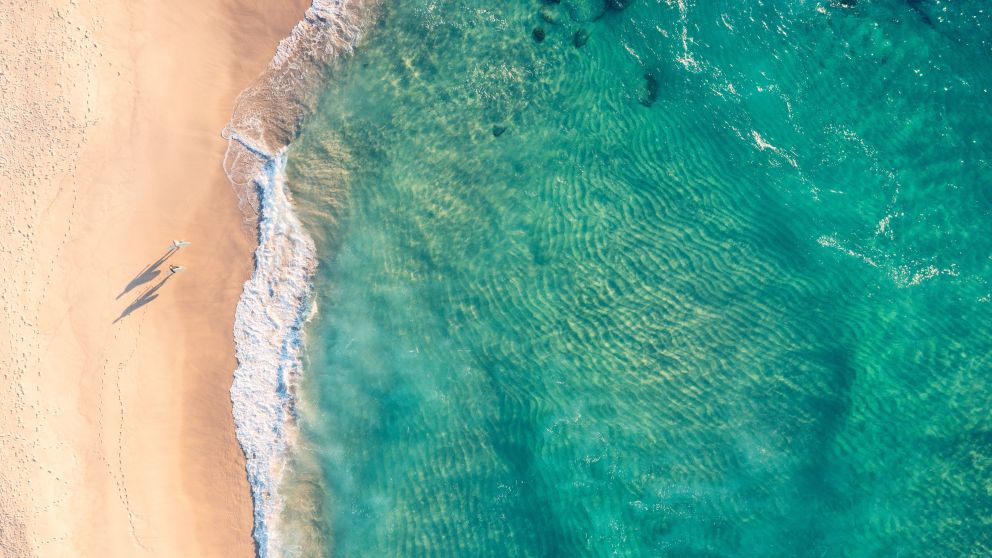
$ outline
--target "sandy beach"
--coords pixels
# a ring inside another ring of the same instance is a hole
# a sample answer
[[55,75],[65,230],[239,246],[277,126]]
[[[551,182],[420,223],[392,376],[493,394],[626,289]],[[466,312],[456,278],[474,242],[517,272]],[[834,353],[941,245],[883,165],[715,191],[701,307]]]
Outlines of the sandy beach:
[[[229,390],[235,364],[232,329],[235,306],[251,267],[252,242],[221,164],[228,143],[220,136],[239,94],[266,66],[279,42],[302,16],[306,1],[218,0],[182,2],[47,0],[29,4],[0,1],[0,270],[6,279],[0,285],[0,401],[0,556],[252,556],[251,506],[242,453],[235,438]],[[167,254],[172,239],[190,240],[192,245]],[[169,277],[168,265],[183,265],[188,271]]]

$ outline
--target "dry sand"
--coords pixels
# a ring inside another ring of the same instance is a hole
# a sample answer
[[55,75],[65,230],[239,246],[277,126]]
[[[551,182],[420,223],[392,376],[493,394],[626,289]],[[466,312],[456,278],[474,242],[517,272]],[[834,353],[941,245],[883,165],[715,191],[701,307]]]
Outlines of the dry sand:
[[[250,269],[251,237],[243,231],[235,197],[221,168],[226,141],[219,137],[238,95],[267,64],[277,44],[302,16],[306,1],[224,0],[35,0],[0,0],[0,333],[0,556],[252,556],[251,508],[242,455],[234,435],[229,392],[234,362],[231,330],[236,302]],[[162,255],[172,238],[193,241],[144,278],[148,279],[117,298],[136,275]],[[147,302],[115,323],[124,310],[162,281],[172,262],[189,268],[145,295]]]

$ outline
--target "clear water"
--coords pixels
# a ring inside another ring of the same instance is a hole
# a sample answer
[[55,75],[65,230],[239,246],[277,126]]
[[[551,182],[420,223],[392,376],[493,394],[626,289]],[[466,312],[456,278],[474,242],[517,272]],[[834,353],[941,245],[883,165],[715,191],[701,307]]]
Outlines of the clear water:
[[320,260],[315,285],[319,314],[309,326],[305,377],[299,391],[302,438],[284,490],[292,502],[282,525],[292,554],[326,556],[629,557],[992,556],[992,165],[992,9],[982,1],[784,1],[712,2],[633,0],[622,11],[583,1],[386,0],[377,23],[359,50],[328,76],[321,103],[289,150],[288,175],[301,216],[316,239]]

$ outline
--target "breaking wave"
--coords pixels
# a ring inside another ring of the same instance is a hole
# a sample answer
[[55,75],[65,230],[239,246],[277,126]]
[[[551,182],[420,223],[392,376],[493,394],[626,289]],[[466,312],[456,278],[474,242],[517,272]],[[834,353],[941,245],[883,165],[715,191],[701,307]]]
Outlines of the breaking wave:
[[224,165],[248,224],[258,233],[254,270],[243,291],[237,308],[234,329],[237,363],[231,393],[237,437],[244,453],[254,509],[253,535],[259,557],[266,558],[282,556],[276,524],[284,506],[277,489],[295,438],[294,409],[294,390],[301,368],[302,329],[313,309],[311,282],[316,265],[314,244],[294,212],[285,172],[288,147],[298,130],[301,120],[312,111],[321,81],[333,60],[352,51],[362,36],[362,24],[367,21],[374,3],[369,0],[315,0],[289,36],[281,42],[267,70],[238,97],[231,120],[222,135],[229,141]]

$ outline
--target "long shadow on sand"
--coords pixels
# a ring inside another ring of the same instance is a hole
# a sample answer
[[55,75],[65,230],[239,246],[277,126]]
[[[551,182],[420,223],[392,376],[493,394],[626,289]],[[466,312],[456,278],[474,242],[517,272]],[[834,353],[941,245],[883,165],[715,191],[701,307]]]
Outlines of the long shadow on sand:
[[135,288],[156,278],[161,272],[158,268],[163,264],[175,253],[176,249],[171,248],[157,260],[144,268],[133,278],[119,295],[114,299],[117,300]]
[[173,274],[169,273],[157,284],[143,292],[137,299],[124,309],[120,315],[114,320],[114,324],[128,316],[135,311],[151,302],[159,296],[157,291],[162,288]]

